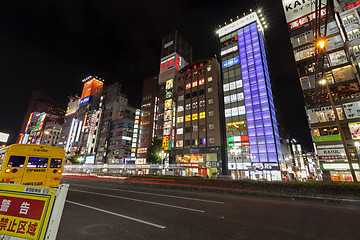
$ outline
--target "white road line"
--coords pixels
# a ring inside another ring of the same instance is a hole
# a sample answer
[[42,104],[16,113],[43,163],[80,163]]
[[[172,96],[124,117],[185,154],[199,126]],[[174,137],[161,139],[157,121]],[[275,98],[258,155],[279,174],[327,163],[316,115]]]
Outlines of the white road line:
[[224,204],[224,202],[215,201],[211,200],[202,199],[185,197],[177,196],[173,195],[159,194],[146,192],[127,190],[117,189],[102,187],[98,187],[85,185],[79,184],[70,184],[73,185],[82,186],[87,187],[94,188],[111,190],[116,191],[127,192],[143,194],[158,196],[174,198],[189,200],[205,202],[219,204]]
[[92,194],[104,196],[116,198],[128,200],[140,202],[152,204],[162,206],[175,208],[180,209],[197,212],[203,213],[206,211],[195,209],[189,208],[166,204],[154,202],[137,199],[124,197],[114,195],[99,193],[86,191],[73,189],[69,189],[70,191],[74,191],[87,193]]
[[102,209],[98,208],[83,204],[67,200],[65,201],[67,202],[76,205],[88,208],[102,212],[106,213],[120,217],[131,220],[145,224],[159,228],[164,229],[167,227],[160,225],[149,222],[139,219],[135,218],[120,214],[112,212]]

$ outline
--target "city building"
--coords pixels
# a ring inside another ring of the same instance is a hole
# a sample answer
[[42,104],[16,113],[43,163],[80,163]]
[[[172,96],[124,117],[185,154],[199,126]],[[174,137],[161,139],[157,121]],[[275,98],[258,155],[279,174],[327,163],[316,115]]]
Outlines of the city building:
[[25,114],[19,133],[19,135],[17,141],[18,142],[21,140],[19,139],[24,137],[24,133],[29,120],[30,116],[33,112],[43,113],[43,112],[54,115],[59,116],[64,116],[65,112],[65,105],[50,97],[38,91],[33,91],[27,108]]
[[154,137],[156,137],[163,140],[163,147],[168,157],[164,163],[168,165],[171,157],[170,154],[171,149],[174,145],[174,138],[175,130],[173,126],[173,101],[173,94],[172,89],[174,80],[178,71],[192,61],[192,46],[176,31],[163,37],[162,42],[160,65],[160,69],[158,77],[152,77],[145,80],[143,86],[143,96],[141,108],[141,113],[139,137],[139,145],[137,151],[137,160],[138,164],[145,164],[146,162],[147,149],[151,144]]
[[257,12],[253,12],[217,30],[220,41],[220,53],[223,79],[224,111],[225,118],[227,167],[231,174],[237,178],[262,179],[275,181],[282,180],[282,170],[286,171],[281,150],[280,141],[267,63],[263,28],[268,26],[263,21],[261,10]]
[[96,152],[100,121],[102,114],[102,106],[103,96],[101,95],[103,87],[103,81],[99,78],[95,78],[91,76],[83,80],[84,84],[82,94],[80,98],[76,96],[71,98],[68,104],[68,108],[65,115],[65,118],[58,147],[64,148],[68,155],[81,155],[85,156],[84,159],[88,156],[91,161],[86,161],[86,163],[95,163],[96,161],[95,156]]
[[128,105],[128,100],[126,96],[121,93],[121,85],[118,83],[110,85],[103,91],[103,102],[102,109],[103,115],[101,120],[99,137],[97,149],[96,162],[100,163],[100,162],[112,164],[131,164],[136,162],[131,159],[131,154],[132,142],[134,131],[134,126],[136,109],[133,107]]
[[147,149],[152,144],[152,140],[155,135],[156,124],[155,120],[158,110],[157,103],[158,99],[157,95],[158,89],[158,77],[154,76],[144,80],[142,90],[142,98],[140,115],[140,119],[134,122],[139,125],[139,131],[136,154],[136,164],[146,164]]
[[58,116],[46,113],[33,112],[30,115],[28,122],[24,131],[21,135],[18,143],[27,144],[38,144],[54,146],[58,144],[60,138],[60,134],[62,127],[63,116]]
[[[315,14],[315,2],[305,4],[292,0],[283,0],[283,4],[295,60],[304,97],[309,124],[315,148],[323,175],[323,180],[344,181],[354,181],[350,170],[349,161],[353,162],[352,166],[358,180],[360,180],[359,157],[359,145],[357,134],[360,124],[360,96],[357,58],[358,44],[359,18],[355,5],[350,11],[347,3],[356,1],[329,1],[330,6],[326,7],[326,1],[321,0],[320,20]],[[328,91],[330,91],[339,120],[338,124]],[[320,48],[324,48],[325,57],[320,59]],[[316,45],[325,39],[324,46]],[[340,130],[344,133],[345,139],[342,139]]]
[[196,175],[206,177],[212,177],[222,173],[222,165],[224,161],[223,155],[223,115],[222,86],[220,65],[216,58],[208,58],[195,61],[182,68],[176,75],[175,80],[171,79],[167,81],[165,86],[166,94],[169,98],[165,102],[165,114],[169,109],[173,109],[173,114],[169,114],[165,116],[165,120],[172,119],[174,121],[164,121],[164,130],[169,129],[173,132],[172,137],[175,144],[172,148],[172,155],[174,156],[176,165],[185,169],[179,170],[178,175],[188,176],[192,176]]

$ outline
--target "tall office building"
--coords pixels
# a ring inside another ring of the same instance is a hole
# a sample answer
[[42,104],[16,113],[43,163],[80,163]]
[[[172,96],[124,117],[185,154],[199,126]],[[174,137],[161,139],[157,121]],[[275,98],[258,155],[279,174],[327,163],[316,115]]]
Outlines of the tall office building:
[[143,96],[141,110],[139,145],[137,152],[138,156],[137,157],[139,164],[145,163],[147,152],[147,147],[150,146],[152,140],[155,136],[163,140],[163,148],[168,153],[174,145],[173,112],[173,82],[179,70],[180,70],[190,62],[192,61],[192,46],[176,31],[163,37],[162,42],[160,69],[158,77],[149,78],[144,81],[143,88]]
[[[348,160],[335,117],[333,109],[325,84],[327,80],[334,102],[335,108],[340,120],[340,125],[345,137],[346,144],[355,173],[360,181],[359,157],[360,147],[358,132],[360,125],[360,92],[359,87],[357,59],[360,41],[359,28],[359,16],[356,10],[356,1],[329,1],[330,6],[326,6],[326,0],[317,1],[317,7],[321,8],[319,21],[316,21],[315,13],[316,3],[312,1],[306,4],[299,1],[289,0],[283,0],[283,5],[300,81],[305,101],[307,114],[315,149],[319,160],[324,179],[336,181],[352,181]],[[326,34],[324,67],[317,60],[317,51],[316,42]]]
[[72,98],[68,104],[68,108],[65,115],[65,120],[61,134],[61,136],[58,147],[64,148],[68,155],[72,155],[79,153],[86,156],[90,156],[93,162],[86,162],[94,164],[98,137],[100,120],[102,116],[102,111],[101,107],[103,98],[101,94],[103,87],[103,81],[98,78],[90,77],[83,80],[84,84],[82,94],[80,98],[76,97]]
[[158,99],[157,95],[158,89],[158,77],[156,76],[146,78],[143,83],[142,96],[141,109],[139,119],[136,119],[135,124],[139,124],[139,138],[137,144],[136,155],[135,153],[136,159],[136,164],[146,164],[147,149],[151,145],[153,137],[155,136],[156,123],[155,120],[157,112],[157,103]]
[[220,39],[221,51],[221,61],[223,77],[223,87],[225,110],[226,143],[228,163],[228,167],[232,175],[242,178],[276,180],[281,180],[281,170],[284,168],[277,123],[265,51],[264,40],[263,26],[256,11],[234,22],[219,29],[218,34]]
[[38,91],[33,91],[23,121],[19,132],[19,136],[17,141],[18,143],[21,137],[22,138],[29,120],[30,116],[33,112],[43,113],[43,112],[59,116],[64,116],[66,107],[64,104],[62,104],[54,99]]
[[173,83],[169,80],[166,85],[166,92],[169,96],[172,91],[174,98],[166,100],[165,109],[169,108],[172,104],[173,114],[166,114],[165,120],[173,118],[172,126],[170,121],[165,121],[168,125],[163,129],[174,129],[173,134],[175,145],[172,149],[172,153],[175,157],[176,165],[184,168],[179,174],[186,176],[192,176],[197,175],[207,177],[212,177],[222,173],[224,160],[223,153],[223,125],[223,105],[221,87],[221,72],[220,65],[216,59],[212,58],[208,58],[195,61],[189,64],[179,71]]

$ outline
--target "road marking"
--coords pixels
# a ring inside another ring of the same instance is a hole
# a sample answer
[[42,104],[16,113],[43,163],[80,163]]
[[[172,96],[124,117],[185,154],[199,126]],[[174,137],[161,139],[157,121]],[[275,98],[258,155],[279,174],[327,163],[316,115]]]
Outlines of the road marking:
[[106,213],[120,217],[131,220],[145,224],[159,228],[164,229],[167,227],[160,225],[149,222],[139,219],[135,218],[120,214],[112,212],[102,209],[98,208],[83,204],[67,200],[65,201],[67,202],[76,205],[88,208],[102,212]]
[[110,197],[122,199],[134,201],[146,203],[163,206],[168,207],[170,207],[180,209],[197,212],[203,213],[206,211],[195,209],[189,208],[173,205],[166,204],[149,201],[137,199],[124,197],[114,195],[99,193],[86,191],[73,189],[69,189],[70,191],[74,191],[86,193],[98,195]]
[[116,191],[127,192],[145,194],[150,195],[167,197],[174,198],[189,200],[206,202],[211,203],[220,204],[224,204],[224,202],[215,201],[211,200],[201,199],[185,197],[178,196],[172,195],[160,194],[145,192],[128,190],[116,189],[109,188],[103,187],[98,187],[85,185],[79,184],[70,184],[72,185],[83,186],[93,188],[104,189]]

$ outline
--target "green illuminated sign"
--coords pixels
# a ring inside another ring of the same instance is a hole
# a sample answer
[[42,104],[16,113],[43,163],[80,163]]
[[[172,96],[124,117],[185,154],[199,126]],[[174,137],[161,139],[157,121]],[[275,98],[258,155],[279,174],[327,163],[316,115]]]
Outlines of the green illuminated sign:
[[314,136],[314,142],[320,142],[335,141],[341,141],[341,136],[339,135],[329,135],[325,136]]

